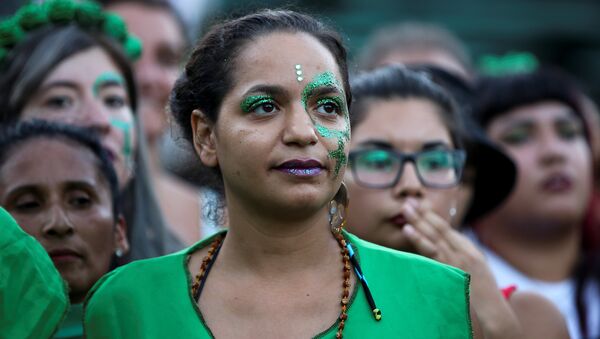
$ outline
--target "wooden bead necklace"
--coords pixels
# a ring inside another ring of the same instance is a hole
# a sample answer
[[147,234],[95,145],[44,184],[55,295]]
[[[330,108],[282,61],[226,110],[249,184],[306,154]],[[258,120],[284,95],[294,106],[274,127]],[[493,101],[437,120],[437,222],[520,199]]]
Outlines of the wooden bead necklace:
[[[347,243],[341,233],[333,232],[334,235],[341,249],[343,268],[343,278],[341,304],[341,312],[339,318],[338,327],[336,335],[337,339],[343,338],[343,332],[346,321],[348,317],[347,314],[348,306],[350,301],[351,271],[352,267],[349,253]],[[223,243],[224,235],[222,236],[218,236],[211,244],[207,254],[203,259],[198,273],[195,277],[192,287],[192,295],[197,303],[209,272],[210,271]]]

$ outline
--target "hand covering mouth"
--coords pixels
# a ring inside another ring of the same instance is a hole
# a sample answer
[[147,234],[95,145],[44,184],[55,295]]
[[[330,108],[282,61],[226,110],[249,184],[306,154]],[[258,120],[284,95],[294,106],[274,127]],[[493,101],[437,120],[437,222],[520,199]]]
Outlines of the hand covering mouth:
[[397,226],[402,227],[406,225],[407,224],[407,220],[402,212],[398,214],[389,219],[388,220],[393,224]]

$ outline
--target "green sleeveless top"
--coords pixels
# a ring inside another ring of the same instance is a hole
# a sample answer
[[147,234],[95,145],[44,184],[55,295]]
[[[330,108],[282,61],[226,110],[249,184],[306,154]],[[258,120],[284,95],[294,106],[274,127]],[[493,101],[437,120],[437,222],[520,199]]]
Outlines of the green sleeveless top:
[[53,335],[68,309],[69,303],[66,285],[47,253],[40,243],[21,229],[10,215],[4,209],[0,207],[0,338],[48,338]]
[[[386,248],[364,241],[346,232],[345,238],[352,244],[377,305],[381,310],[383,317],[381,321],[375,321],[361,284],[356,282],[344,331],[344,338],[473,338],[469,313],[469,275],[458,269],[423,257]],[[84,326],[87,338],[213,338],[191,294],[191,277],[187,268],[187,256],[198,249],[210,245],[216,234],[183,251],[157,258],[133,262],[106,275],[90,291],[85,307]],[[324,332],[317,334],[315,338],[335,338],[337,327],[336,323]]]

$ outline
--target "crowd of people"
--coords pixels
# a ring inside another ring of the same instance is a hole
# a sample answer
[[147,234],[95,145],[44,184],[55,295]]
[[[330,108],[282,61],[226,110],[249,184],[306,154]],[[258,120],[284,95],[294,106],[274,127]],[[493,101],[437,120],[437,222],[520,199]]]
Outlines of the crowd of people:
[[596,206],[600,206],[600,117],[594,102],[570,74],[542,62],[516,68],[514,59],[500,74],[488,75],[475,67],[463,43],[443,28],[420,23],[401,24],[376,31],[355,61],[350,61],[339,33],[312,16],[291,10],[264,10],[217,22],[193,44],[180,13],[166,0],[49,0],[25,5],[0,24],[0,328],[0,337],[15,338],[504,338],[600,338],[600,218]]

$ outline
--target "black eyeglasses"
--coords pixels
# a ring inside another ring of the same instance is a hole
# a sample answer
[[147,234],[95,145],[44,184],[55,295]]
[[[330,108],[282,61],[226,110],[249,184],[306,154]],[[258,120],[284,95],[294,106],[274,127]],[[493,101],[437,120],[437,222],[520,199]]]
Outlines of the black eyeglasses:
[[412,162],[415,166],[416,172],[420,181],[424,186],[434,188],[448,188],[457,185],[460,181],[465,161],[466,155],[463,150],[435,149],[408,154],[386,149],[366,149],[350,152],[349,158],[351,170],[357,183],[363,186],[373,188],[387,188],[395,186],[399,180],[406,162]]

